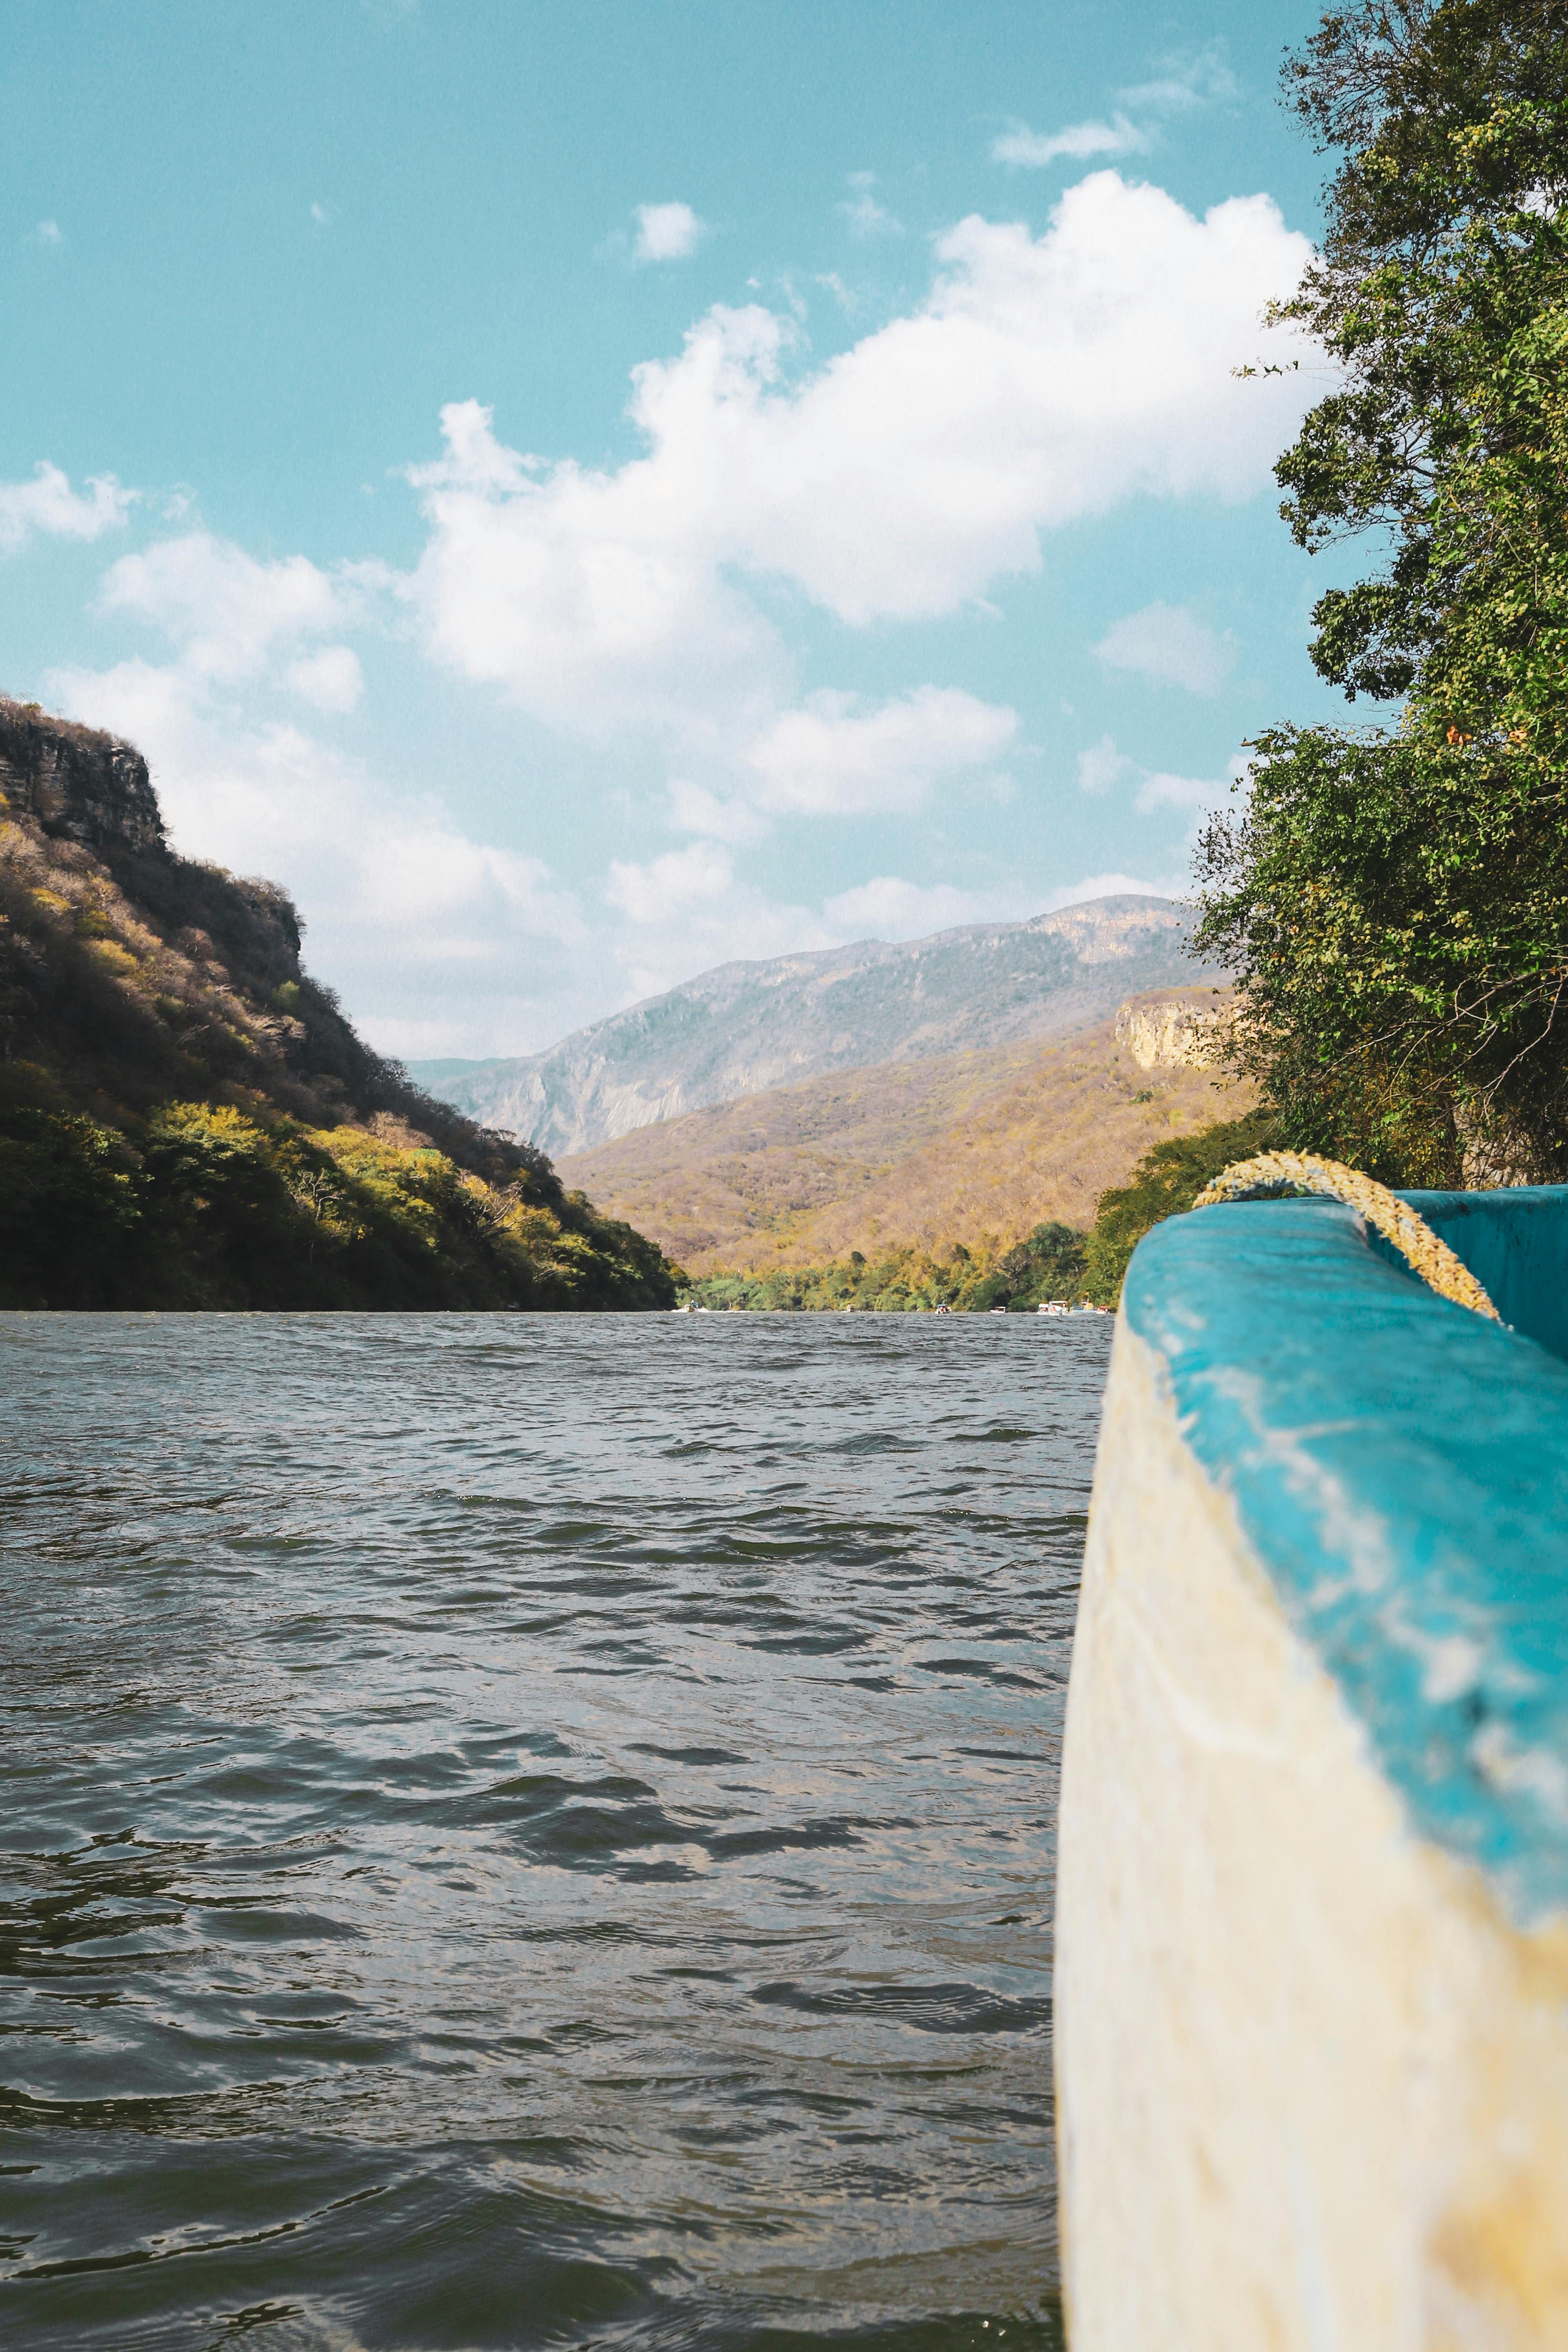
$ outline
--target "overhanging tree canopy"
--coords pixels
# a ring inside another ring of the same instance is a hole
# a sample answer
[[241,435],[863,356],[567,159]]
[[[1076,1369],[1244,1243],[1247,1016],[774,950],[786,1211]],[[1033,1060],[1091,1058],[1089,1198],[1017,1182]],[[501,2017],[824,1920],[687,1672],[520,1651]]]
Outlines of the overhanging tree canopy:
[[1259,740],[1245,807],[1211,823],[1200,850],[1204,915],[1197,945],[1236,969],[1248,1006],[1237,1051],[1279,1106],[1286,1139],[1352,1160],[1394,1181],[1457,1181],[1468,1153],[1518,1172],[1568,1175],[1568,8],[1537,0],[1414,0],[1331,14],[1285,73],[1288,91],[1323,148],[1342,149],[1321,257],[1280,315],[1307,324],[1332,355],[1338,380],[1277,468],[1293,535],[1309,551],[1356,533],[1371,537],[1382,560],[1356,587],[1329,592],[1316,605],[1315,665],[1348,695],[1405,700],[1397,724],[1360,730],[1278,728]]

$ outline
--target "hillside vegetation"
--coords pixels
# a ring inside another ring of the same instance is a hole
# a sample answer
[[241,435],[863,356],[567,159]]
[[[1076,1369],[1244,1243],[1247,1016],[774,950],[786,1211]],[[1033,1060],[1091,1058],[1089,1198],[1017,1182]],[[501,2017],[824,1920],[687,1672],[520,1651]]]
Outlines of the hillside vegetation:
[[1032,1311],[1044,1302],[1072,1303],[1085,1297],[1086,1234],[1054,1220],[1044,1223],[1006,1250],[980,1255],[958,1243],[939,1257],[916,1248],[896,1248],[871,1260],[857,1250],[837,1264],[756,1276],[718,1273],[691,1284],[689,1303],[700,1308],[763,1311]]
[[359,1039],[332,996],[301,969],[300,918],[281,890],[176,856],[168,849],[145,765],[130,746],[0,699],[0,1307],[656,1307],[674,1302],[676,1277],[657,1247],[564,1187],[542,1152],[490,1133],[425,1096]]
[[1118,1045],[1110,1020],[1070,1040],[890,1064],[819,1078],[647,1129],[563,1164],[614,1213],[636,1223],[694,1276],[807,1278],[801,1269],[830,1269],[835,1282],[856,1252],[868,1267],[901,1266],[890,1278],[927,1288],[937,1276],[915,1273],[916,1260],[949,1281],[957,1248],[979,1282],[1040,1225],[1091,1226],[1101,1193],[1121,1183],[1150,1146],[1247,1113],[1257,1100],[1252,1088],[1201,1068],[1142,1069]]
[[1087,1232],[1056,1221],[1043,1223],[1009,1247],[983,1246],[977,1254],[959,1243],[938,1254],[904,1245],[870,1259],[858,1250],[832,1265],[761,1274],[712,1274],[691,1284],[689,1304],[711,1309],[856,1311],[1030,1312],[1046,1303],[1115,1308],[1135,1244],[1158,1223],[1190,1208],[1201,1190],[1227,1167],[1276,1146],[1279,1122],[1271,1109],[1258,1108],[1241,1117],[1158,1141],[1144,1154],[1124,1185],[1109,1188],[1100,1195],[1092,1226]]

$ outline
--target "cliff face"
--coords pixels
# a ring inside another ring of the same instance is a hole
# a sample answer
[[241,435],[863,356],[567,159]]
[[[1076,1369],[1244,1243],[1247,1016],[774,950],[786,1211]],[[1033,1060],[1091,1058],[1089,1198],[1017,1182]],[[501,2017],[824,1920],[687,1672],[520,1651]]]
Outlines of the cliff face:
[[1116,1017],[1115,1037],[1135,1064],[1144,1070],[1218,1068],[1235,1015],[1229,992],[1212,989],[1205,991],[1171,991],[1153,992],[1122,1003]]
[[300,919],[284,890],[177,856],[169,847],[144,760],[132,747],[13,702],[0,701],[0,1065],[40,1070],[72,1109],[116,1122],[173,1096],[243,1103],[318,1123],[431,1111],[463,1160],[521,1166],[513,1150],[415,1096],[399,1072],[365,1048],[332,998],[300,968]]
[[13,814],[33,818],[47,835],[73,840],[95,851],[119,850],[141,856],[165,854],[166,843],[161,813],[143,756],[132,747],[110,735],[47,716],[37,705],[23,705],[0,696],[0,791]]

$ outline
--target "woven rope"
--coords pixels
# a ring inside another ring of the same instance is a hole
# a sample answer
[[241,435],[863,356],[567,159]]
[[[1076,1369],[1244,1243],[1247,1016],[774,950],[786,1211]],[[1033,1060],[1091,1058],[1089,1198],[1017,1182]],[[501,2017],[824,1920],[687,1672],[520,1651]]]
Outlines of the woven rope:
[[1281,1151],[1266,1153],[1229,1167],[1199,1194],[1193,1207],[1300,1192],[1334,1198],[1352,1207],[1404,1256],[1416,1275],[1439,1295],[1489,1319],[1501,1320],[1484,1287],[1417,1213],[1382,1184],[1348,1166],[1313,1155]]

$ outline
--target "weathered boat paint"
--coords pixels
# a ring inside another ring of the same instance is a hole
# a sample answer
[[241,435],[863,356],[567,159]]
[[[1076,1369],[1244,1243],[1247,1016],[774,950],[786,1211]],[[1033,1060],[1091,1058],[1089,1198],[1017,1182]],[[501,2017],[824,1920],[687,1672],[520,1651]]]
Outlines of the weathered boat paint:
[[1073,2352],[1432,2352],[1568,2345],[1568,1189],[1408,1196],[1489,1289],[1512,1330],[1435,1297],[1343,1208],[1315,1201],[1222,1205],[1157,1227],[1133,1256],[1112,1351],[1068,1710],[1058,1884],[1057,2018],[1066,2281]]

